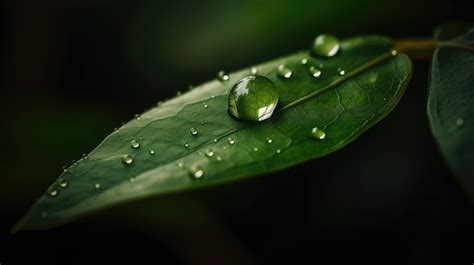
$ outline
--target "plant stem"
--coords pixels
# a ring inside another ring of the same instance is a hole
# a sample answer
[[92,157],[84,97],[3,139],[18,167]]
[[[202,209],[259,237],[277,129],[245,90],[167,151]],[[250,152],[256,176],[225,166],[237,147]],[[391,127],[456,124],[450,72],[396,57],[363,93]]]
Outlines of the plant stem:
[[428,39],[409,39],[395,40],[394,49],[400,53],[404,53],[414,60],[430,60],[434,51],[438,46],[439,43],[435,40],[430,38]]

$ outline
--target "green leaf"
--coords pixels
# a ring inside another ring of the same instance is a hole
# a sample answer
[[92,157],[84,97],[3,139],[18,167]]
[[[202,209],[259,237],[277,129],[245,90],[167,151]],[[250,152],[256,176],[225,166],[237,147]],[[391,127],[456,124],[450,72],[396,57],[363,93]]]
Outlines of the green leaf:
[[431,76],[428,100],[428,114],[432,132],[449,166],[458,178],[474,201],[474,88],[474,28],[463,35],[449,39],[447,37],[452,36],[451,32],[456,32],[453,27],[449,27],[447,34],[442,27],[436,34],[442,41],[439,48],[435,50],[431,68]]
[[[387,115],[399,101],[411,75],[412,67],[409,58],[403,54],[392,56],[390,52],[393,44],[389,39],[378,36],[365,36],[343,40],[338,54],[330,58],[311,57],[307,51],[300,52],[256,66],[259,74],[268,77],[275,85],[280,98],[277,109],[271,118],[263,122],[243,121],[230,116],[228,112],[228,92],[234,83],[251,73],[246,69],[230,74],[230,81],[211,81],[145,112],[138,118],[132,120],[111,134],[91,153],[61,175],[60,180],[68,183],[66,188],[60,187],[59,180],[51,186],[50,191],[59,191],[56,196],[44,195],[14,228],[31,229],[45,228],[64,223],[80,216],[111,205],[154,195],[183,191],[277,171],[309,160],[327,155],[345,146]],[[283,63],[294,72],[289,79],[277,77],[277,67]],[[325,133],[324,140],[314,139],[311,132],[314,127],[322,129]],[[313,77],[309,70],[310,66],[317,66],[323,71],[319,78]],[[133,156],[133,162],[128,165],[123,163],[123,155]],[[138,140],[140,148],[131,148],[131,140]],[[305,64],[300,63],[303,58],[309,61]],[[150,149],[155,151],[154,156],[149,153]]]

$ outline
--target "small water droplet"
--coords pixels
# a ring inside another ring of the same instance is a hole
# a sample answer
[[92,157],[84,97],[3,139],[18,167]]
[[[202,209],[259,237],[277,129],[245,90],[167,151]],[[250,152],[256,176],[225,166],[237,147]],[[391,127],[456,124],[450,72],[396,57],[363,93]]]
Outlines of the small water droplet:
[[314,127],[311,132],[313,138],[320,140],[321,140],[325,139],[326,135],[326,134],[322,129],[315,127]]
[[204,175],[204,171],[198,166],[194,167],[193,166],[190,170],[190,174],[193,178],[198,179],[203,177]]
[[184,163],[182,162],[178,162],[176,163],[178,168],[183,168],[184,167]]
[[149,154],[151,155],[155,155],[155,150],[153,149],[149,149]]
[[99,183],[95,183],[94,186],[95,189],[100,189],[101,188],[101,184]]
[[277,75],[280,77],[288,79],[291,78],[292,74],[292,71],[283,64],[277,67]]
[[256,146],[255,148],[254,146],[253,151],[257,152],[259,150]]
[[135,182],[135,178],[133,177],[131,177],[127,180],[131,183]]
[[140,147],[140,143],[136,140],[132,140],[130,143],[130,146],[135,149],[139,148]]
[[216,160],[220,162],[221,160],[222,162],[222,158],[220,156],[216,156]]
[[233,138],[228,138],[228,143],[231,145],[235,144],[235,139]]
[[205,125],[206,122],[205,121],[201,121],[201,125]]
[[188,148],[191,146],[187,143],[185,143],[184,146]]
[[254,66],[250,68],[250,73],[254,75],[255,75],[259,72],[258,71],[257,67]]
[[392,50],[390,52],[392,56],[394,56],[398,55],[398,51],[394,49],[390,49]]
[[128,154],[124,155],[122,157],[122,163],[123,163],[127,165],[131,165],[132,164],[134,160],[132,156]]
[[345,70],[341,69],[343,68],[338,68],[338,72],[340,76],[344,76],[346,74]]
[[63,178],[60,178],[58,181],[59,186],[63,188],[66,188],[68,186],[68,182]]
[[224,81],[228,81],[230,78],[228,74],[224,71],[219,71],[217,76],[219,81],[223,82]]
[[276,152],[278,154],[282,153],[281,152],[281,149],[277,149]]
[[211,95],[211,99],[214,99],[215,97],[215,95]]
[[191,130],[190,131],[191,135],[196,136],[198,135],[198,131],[193,127],[189,129]]
[[273,143],[273,140],[269,138],[267,138],[267,143],[269,144]]
[[310,74],[315,78],[319,78],[320,77],[322,73],[320,69],[314,66],[311,66],[309,69]]
[[208,104],[206,103],[204,103],[203,106],[204,108],[208,108]]
[[59,191],[53,188],[48,189],[48,192],[47,192],[50,197],[56,197],[59,193]]
[[141,118],[139,114],[135,114],[134,117],[137,121],[141,119]]
[[332,35],[326,34],[321,34],[315,38],[311,51],[315,55],[326,57],[331,57],[335,55],[336,55],[340,48],[340,44],[338,38]]
[[214,152],[210,149],[208,149],[205,151],[205,155],[208,157],[213,157],[214,156]]
[[460,127],[461,126],[464,124],[464,120],[462,118],[458,118],[456,121],[456,125]]
[[237,118],[246,120],[257,121],[262,121],[271,117],[278,103],[279,97],[276,88],[271,80],[265,77],[257,75],[254,75],[245,77],[237,82],[232,88],[229,93],[228,102],[228,110],[231,115]]
[[303,58],[301,61],[302,62],[300,63],[304,65],[308,63],[308,59],[307,58]]
[[218,142],[218,139],[214,139],[213,142],[216,143]]

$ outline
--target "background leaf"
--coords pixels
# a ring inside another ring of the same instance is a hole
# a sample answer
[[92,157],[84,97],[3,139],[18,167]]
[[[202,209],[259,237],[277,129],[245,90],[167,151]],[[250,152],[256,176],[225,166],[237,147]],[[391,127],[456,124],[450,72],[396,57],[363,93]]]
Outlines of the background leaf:
[[[59,193],[54,196],[44,195],[17,226],[24,228],[43,228],[62,223],[78,216],[100,208],[128,200],[205,186],[282,169],[307,160],[323,156],[342,148],[389,113],[399,101],[412,71],[410,60],[403,54],[390,58],[362,73],[352,77],[366,63],[389,53],[392,44],[390,40],[376,35],[349,39],[341,43],[341,52],[333,58],[311,58],[307,52],[301,52],[257,66],[259,73],[271,79],[279,90],[281,108],[319,89],[324,89],[332,84],[339,84],[323,94],[277,113],[268,121],[260,123],[238,121],[227,114],[227,93],[234,82],[249,74],[249,69],[230,74],[230,82],[212,81],[146,112],[114,132],[86,157],[68,169],[49,190]],[[291,79],[277,78],[276,67],[283,63],[294,71]],[[322,141],[311,139],[311,131],[313,127],[323,128],[328,136]],[[307,72],[310,65],[322,66],[322,76],[317,80]],[[197,179],[190,178],[190,170],[197,167],[204,171],[204,177]],[[128,153],[134,158],[132,165],[124,165],[121,158]],[[140,142],[140,148],[130,148],[132,139]],[[194,127],[198,132],[195,136],[189,131]],[[309,59],[306,65],[300,64],[303,58]],[[65,182],[69,183],[66,188],[59,187]],[[341,70],[345,71],[345,76],[340,75]],[[156,154],[149,154],[151,148]]]
[[465,189],[474,200],[474,138],[472,137],[474,130],[474,84],[474,32],[473,28],[463,35],[454,37],[452,33],[459,32],[462,25],[449,25],[439,29],[435,35],[440,40],[449,42],[450,45],[441,47],[436,50],[432,60],[430,85],[428,101],[428,115],[432,131],[444,156],[453,172],[458,176]]

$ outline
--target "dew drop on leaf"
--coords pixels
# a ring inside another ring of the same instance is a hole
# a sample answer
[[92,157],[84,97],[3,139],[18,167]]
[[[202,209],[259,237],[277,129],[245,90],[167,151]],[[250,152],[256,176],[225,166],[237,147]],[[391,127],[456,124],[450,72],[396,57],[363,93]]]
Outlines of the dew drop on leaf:
[[197,166],[196,167],[192,167],[190,170],[190,173],[191,177],[195,178],[196,179],[202,178],[204,176],[204,172],[203,169]]
[[59,191],[53,188],[48,189],[48,192],[47,192],[50,197],[56,197],[59,193]]
[[314,66],[311,66],[309,69],[310,74],[315,78],[319,78],[320,77],[322,73],[320,69]]
[[214,152],[210,149],[208,149],[205,151],[205,155],[208,157],[210,157],[214,156]]
[[288,79],[291,78],[292,74],[292,71],[287,67],[283,64],[277,67],[277,75],[280,77]]
[[216,156],[216,160],[220,162],[221,160],[222,162],[222,158],[220,156]]
[[277,149],[276,152],[278,154],[282,153],[281,152],[281,149]]
[[135,149],[139,148],[140,147],[140,143],[136,140],[132,140],[130,143],[130,146]]
[[198,131],[193,127],[189,129],[191,130],[190,131],[191,135],[196,136],[198,135]]
[[63,188],[66,188],[68,186],[68,182],[63,178],[60,178],[58,181],[59,186]]
[[133,177],[131,177],[127,180],[131,183],[135,182],[135,178]]
[[314,127],[311,132],[313,138],[316,139],[321,140],[325,139],[326,135],[326,133],[321,129],[317,127]]
[[235,144],[235,139],[233,138],[228,138],[228,143],[231,145]]
[[273,143],[273,140],[269,138],[267,138],[267,143],[269,144]]
[[95,183],[94,186],[95,189],[100,189],[101,188],[101,184],[99,183]]
[[255,148],[254,146],[253,151],[257,152],[259,150],[256,146]]
[[224,81],[228,81],[230,79],[228,74],[224,71],[219,71],[217,76],[218,80],[222,82]]
[[255,121],[262,121],[271,117],[279,99],[276,89],[272,81],[265,77],[257,75],[251,75],[240,80],[231,88],[228,98],[228,110],[231,115],[239,119]]
[[313,45],[311,50],[314,55],[325,57],[331,57],[335,55],[336,55],[340,48],[340,44],[338,38],[332,35],[326,34],[321,34],[314,39]]
[[346,72],[344,72],[346,71],[341,68],[338,68],[338,72],[340,76],[344,76]]
[[304,65],[308,63],[308,59],[307,58],[303,58],[301,61],[302,62],[300,63]]
[[150,155],[154,155],[155,154],[155,150],[153,149],[149,149],[149,153]]
[[132,156],[128,154],[124,155],[122,157],[122,163],[123,163],[127,165],[131,165],[132,164],[134,160]]

